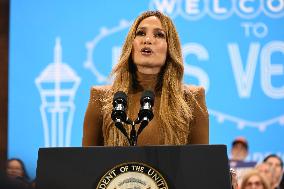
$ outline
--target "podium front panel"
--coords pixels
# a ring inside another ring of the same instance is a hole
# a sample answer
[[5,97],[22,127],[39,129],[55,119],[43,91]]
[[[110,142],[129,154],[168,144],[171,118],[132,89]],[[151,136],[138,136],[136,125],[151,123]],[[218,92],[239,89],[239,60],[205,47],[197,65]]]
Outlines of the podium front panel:
[[119,165],[131,162],[135,162],[144,164],[154,168],[162,175],[168,184],[168,188],[173,189],[206,189],[210,188],[219,189],[230,189],[231,187],[226,145],[188,145],[186,146],[155,146],[133,147],[88,147],[54,148],[43,148],[39,149],[37,167],[36,187],[39,189],[96,189],[98,184],[103,176],[111,169]]

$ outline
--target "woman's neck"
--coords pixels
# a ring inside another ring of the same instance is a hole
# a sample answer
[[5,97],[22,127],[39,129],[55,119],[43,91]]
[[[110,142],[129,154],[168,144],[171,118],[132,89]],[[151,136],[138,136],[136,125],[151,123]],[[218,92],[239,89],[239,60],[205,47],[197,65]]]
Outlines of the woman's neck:
[[150,67],[148,66],[135,65],[137,66],[137,72],[141,72],[140,73],[152,75],[157,74],[160,72],[161,68],[160,66],[155,67],[153,66]]
[[150,90],[154,91],[155,89],[159,73],[155,74],[148,74],[142,73],[138,71],[136,73],[136,78],[138,86],[137,88],[143,90]]

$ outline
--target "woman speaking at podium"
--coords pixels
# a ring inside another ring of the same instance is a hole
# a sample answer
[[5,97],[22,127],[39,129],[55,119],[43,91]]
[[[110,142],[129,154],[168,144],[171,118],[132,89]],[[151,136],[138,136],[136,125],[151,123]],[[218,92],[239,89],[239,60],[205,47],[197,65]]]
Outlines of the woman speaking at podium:
[[[191,86],[183,84],[183,78],[184,68],[180,41],[174,25],[171,19],[167,16],[157,11],[148,11],[141,14],[134,22],[126,38],[119,61],[117,65],[112,72],[114,79],[113,84],[109,86],[92,87],[88,106],[85,114],[82,145],[85,146],[96,146],[100,145],[111,146],[124,146],[129,145],[126,137],[116,127],[111,117],[113,106],[113,96],[118,91],[123,91],[127,97],[127,115],[131,120],[135,120],[140,108],[140,98],[143,91],[150,90],[154,92],[155,98],[155,102],[153,108],[154,117],[144,129],[139,136],[137,143],[138,146],[151,145],[174,145],[197,144],[208,144],[209,139],[208,126],[208,114],[205,99],[205,93],[202,87]],[[130,132],[130,127],[125,126],[128,133]]]
[[[116,126],[112,118],[113,102],[113,98],[116,92],[123,91],[127,97],[127,115],[131,120],[135,120],[140,108],[140,98],[144,90],[154,91],[155,101],[153,109],[154,117],[143,130],[139,136],[137,143],[138,146],[153,145],[174,145],[197,144],[209,144],[209,128],[208,114],[205,99],[205,90],[201,87],[191,86],[183,84],[183,80],[184,68],[182,56],[181,46],[177,32],[171,19],[167,16],[157,11],[148,11],[141,14],[134,22],[126,38],[118,64],[112,71],[114,78],[113,84],[109,86],[92,87],[88,106],[85,114],[82,145],[85,146],[96,146],[100,145],[111,146],[128,146],[129,144],[126,137],[120,131]],[[232,188],[237,189],[237,178],[235,170],[230,170],[232,178]],[[130,134],[130,127],[125,127]]]

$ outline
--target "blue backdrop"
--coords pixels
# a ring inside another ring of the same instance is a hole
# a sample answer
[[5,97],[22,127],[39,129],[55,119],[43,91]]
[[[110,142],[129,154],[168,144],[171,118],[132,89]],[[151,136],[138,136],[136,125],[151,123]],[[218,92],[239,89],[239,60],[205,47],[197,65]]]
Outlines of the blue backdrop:
[[101,1],[49,0],[44,1],[30,0],[21,1],[17,0],[11,0],[10,33],[9,94],[9,126],[8,157],[20,157],[26,163],[30,176],[35,176],[38,147],[66,146],[81,146],[83,118],[89,97],[89,90],[92,85],[103,85],[108,82],[107,77],[119,56],[120,50],[131,23],[142,11],[157,9],[171,16],[178,30],[182,44],[185,66],[184,82],[204,86],[206,90],[206,100],[210,115],[210,144],[227,144],[230,150],[231,141],[237,136],[241,135],[247,137],[250,147],[250,155],[247,159],[259,161],[268,153],[274,152],[284,157],[283,143],[281,139],[284,135],[284,0],[151,0],[137,1],[125,0],[117,1],[105,0]]

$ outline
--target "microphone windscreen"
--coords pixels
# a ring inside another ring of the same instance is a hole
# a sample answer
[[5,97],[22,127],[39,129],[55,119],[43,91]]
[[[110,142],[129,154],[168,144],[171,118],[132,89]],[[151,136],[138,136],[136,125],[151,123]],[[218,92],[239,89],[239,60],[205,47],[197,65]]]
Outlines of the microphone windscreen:
[[143,105],[145,99],[147,99],[147,101],[151,103],[152,107],[154,103],[155,96],[153,92],[154,91],[146,90],[142,93],[142,95],[140,100],[140,104]]
[[115,93],[114,96],[113,101],[114,99],[114,101],[118,99],[122,99],[126,101],[127,100],[127,96],[123,91],[119,91]]
[[124,106],[127,101],[127,96],[123,91],[119,91],[115,93],[113,99],[113,106],[114,104],[117,100],[122,100],[122,104],[123,102]]

